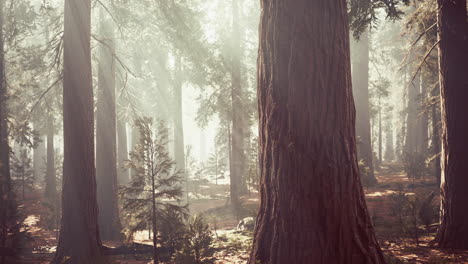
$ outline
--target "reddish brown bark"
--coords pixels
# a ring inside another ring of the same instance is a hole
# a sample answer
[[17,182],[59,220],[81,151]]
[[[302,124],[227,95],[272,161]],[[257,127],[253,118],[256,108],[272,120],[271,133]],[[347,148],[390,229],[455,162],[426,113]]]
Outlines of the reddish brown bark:
[[271,1],[263,0],[260,33],[258,93],[259,106],[261,186],[261,205],[256,226],[253,249],[249,263],[276,264],[293,263],[297,264],[314,263],[384,263],[383,256],[375,237],[366,206],[358,169],[355,136],[355,111],[352,97],[347,9],[346,0],[315,0]]
[[442,181],[441,186],[442,200],[441,225],[435,241],[438,246],[443,248],[468,249],[468,211],[466,207],[468,203],[468,194],[467,190],[468,184],[468,120],[466,116],[468,112],[468,105],[466,101],[468,94],[468,37],[467,0],[438,0],[439,52],[439,59],[441,91],[442,126]]
[[90,46],[91,0],[66,0],[64,12],[64,35],[63,46],[64,55],[63,87],[64,169],[62,200],[62,217],[58,247],[53,263],[60,263],[66,256],[70,257],[66,263],[90,264],[107,262],[101,251],[102,247],[97,220],[98,214],[96,191],[94,143],[94,117]]

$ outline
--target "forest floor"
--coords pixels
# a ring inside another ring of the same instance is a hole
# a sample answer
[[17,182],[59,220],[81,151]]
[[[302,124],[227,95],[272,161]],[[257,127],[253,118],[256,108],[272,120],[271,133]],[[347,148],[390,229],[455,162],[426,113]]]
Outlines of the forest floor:
[[[374,223],[378,239],[389,263],[422,263],[426,264],[447,263],[468,263],[468,251],[463,252],[442,250],[431,247],[430,243],[434,238],[437,226],[433,224],[425,226],[420,220],[415,220],[421,212],[421,206],[430,194],[438,189],[434,179],[430,178],[415,180],[409,180],[401,167],[393,164],[386,164],[380,168],[376,175],[379,182],[376,186],[365,188],[366,198],[370,215]],[[203,213],[213,230],[217,247],[222,249],[216,255],[219,263],[246,263],[250,246],[252,242],[251,233],[241,232],[236,230],[239,220],[251,216],[255,216],[259,203],[259,193],[253,192],[242,197],[242,209],[239,215],[234,215],[227,204],[228,185],[199,186],[199,196],[193,196],[189,206],[192,213]],[[10,263],[33,264],[49,263],[55,249],[57,233],[53,227],[47,226],[45,222],[50,222],[50,208],[44,200],[40,198],[40,190],[35,190],[27,193],[19,208],[23,217],[24,245],[19,261]],[[113,257],[114,263],[124,264],[151,263],[146,259],[137,260],[134,255],[124,257]],[[141,232],[135,236],[135,242],[145,244],[151,244],[147,232]],[[428,208],[437,208],[439,201],[436,193]],[[115,247],[119,244],[103,241],[107,247]]]

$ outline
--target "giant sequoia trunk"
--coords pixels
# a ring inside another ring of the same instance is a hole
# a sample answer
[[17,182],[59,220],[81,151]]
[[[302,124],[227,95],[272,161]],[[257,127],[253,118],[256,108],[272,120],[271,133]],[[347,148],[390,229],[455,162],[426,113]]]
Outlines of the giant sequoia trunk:
[[230,167],[230,181],[231,203],[235,211],[237,212],[239,208],[239,192],[241,187],[243,168],[244,164],[243,163],[244,150],[243,125],[242,111],[244,111],[242,104],[241,68],[240,61],[240,33],[238,17],[239,17],[239,9],[237,0],[232,0],[233,18],[232,46],[231,77],[232,81],[231,96],[232,112],[231,110],[232,118],[232,141],[231,158],[232,164]]
[[253,248],[249,263],[276,264],[293,263],[297,264],[316,263],[384,263],[383,256],[375,237],[373,228],[367,211],[357,163],[355,132],[355,111],[352,97],[347,9],[346,0],[315,0],[271,1],[263,0],[260,33],[258,94],[259,106],[261,186],[261,205],[257,220]]
[[353,87],[356,109],[356,129],[357,141],[358,159],[363,161],[364,165],[367,169],[366,171],[361,171],[363,181],[371,185],[376,183],[377,181],[374,174],[373,159],[373,154],[371,138],[371,132],[369,106],[369,40],[368,31],[365,31],[361,36],[359,41],[355,43],[354,47],[353,68],[352,75]]
[[438,0],[439,52],[439,58],[441,93],[442,125],[442,181],[441,185],[442,201],[441,224],[435,241],[438,246],[443,248],[468,249],[468,211],[466,207],[468,203],[468,175],[468,121],[466,115],[468,111],[467,97],[468,79],[468,29],[466,0]]
[[107,263],[101,251],[102,246],[99,233],[98,222],[98,211],[96,193],[96,181],[95,177],[93,89],[92,83],[90,45],[91,5],[91,0],[65,0],[64,18],[63,61],[64,66],[63,79],[64,156],[62,204],[62,217],[58,247],[53,263],[60,263],[66,256],[70,256],[67,263],[89,264],[100,263]]
[[120,240],[120,225],[117,195],[118,191],[117,174],[116,117],[115,88],[115,64],[114,55],[115,51],[114,34],[114,30],[111,23],[104,18],[102,8],[101,11],[101,39],[98,79],[98,86],[96,144],[96,164],[97,194],[99,209],[99,225],[102,239],[107,240]]

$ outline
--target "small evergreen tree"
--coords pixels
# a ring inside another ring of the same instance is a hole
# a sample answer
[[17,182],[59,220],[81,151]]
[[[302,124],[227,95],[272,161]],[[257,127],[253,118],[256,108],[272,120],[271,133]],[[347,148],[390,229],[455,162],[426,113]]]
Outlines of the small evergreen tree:
[[12,166],[12,170],[14,178],[15,185],[16,185],[20,193],[23,200],[25,199],[25,195],[26,189],[32,189],[34,184],[34,177],[32,165],[32,160],[28,153],[28,149],[23,148],[19,150],[18,155],[13,155]]
[[213,256],[215,252],[215,248],[213,246],[213,236],[211,231],[205,221],[202,215],[197,215],[192,217],[189,221],[187,228],[183,245],[182,250],[178,251],[175,257],[176,263],[185,264],[207,264],[214,263],[216,259]]
[[167,145],[168,133],[166,128],[164,122],[160,121],[156,128],[156,133],[153,132],[153,122],[151,118],[143,117],[136,119],[135,125],[139,132],[139,142],[130,154],[130,159],[127,163],[127,167],[131,168],[136,171],[129,185],[122,187],[120,194],[123,201],[123,214],[124,222],[126,225],[125,232],[130,241],[136,231],[144,230],[151,223],[150,227],[153,235],[154,256],[153,263],[159,263],[158,244],[158,235],[159,231],[158,227],[163,215],[167,215],[169,211],[174,211],[180,214],[187,214],[187,207],[179,204],[183,194],[182,189],[182,177],[179,171],[175,170],[175,163],[171,158],[167,149]]

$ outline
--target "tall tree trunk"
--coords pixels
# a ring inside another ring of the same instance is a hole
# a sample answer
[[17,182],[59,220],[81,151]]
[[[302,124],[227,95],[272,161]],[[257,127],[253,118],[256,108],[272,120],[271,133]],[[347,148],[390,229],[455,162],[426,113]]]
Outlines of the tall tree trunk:
[[468,78],[468,37],[467,0],[438,0],[439,53],[439,57],[442,119],[442,181],[441,185],[442,200],[441,225],[435,239],[437,245],[443,248],[468,249],[468,211],[465,207],[468,203],[468,194],[467,190],[468,182],[467,174],[468,170],[468,122],[466,116],[468,112],[467,96]]
[[[7,109],[7,89],[5,79],[4,43],[3,33],[4,11],[4,0],[0,0],[0,247],[6,247],[7,238],[9,231],[8,229],[9,221],[12,216],[13,210],[11,185],[10,164],[10,150],[8,134],[7,119],[8,114]],[[5,257],[1,256],[0,263],[5,263]]]
[[36,148],[34,148],[33,153],[33,173],[35,182],[40,183],[42,184],[44,179],[43,174],[44,176],[44,169],[45,167],[44,160],[46,156],[45,138],[43,134],[43,129],[38,127],[40,126],[38,125],[41,121],[36,120],[38,121],[33,122],[35,131],[39,133],[38,138],[38,142],[35,142]]
[[249,263],[275,264],[294,263],[298,264],[313,263],[385,263],[376,238],[366,206],[358,168],[355,134],[355,110],[352,97],[347,8],[346,0],[317,0],[271,1],[263,0],[260,27],[259,71],[258,76],[261,182],[261,205],[257,220],[253,248]]
[[118,183],[124,185],[128,184],[130,180],[129,171],[125,166],[125,162],[129,159],[128,154],[128,139],[126,126],[126,122],[122,116],[117,122],[117,141],[118,139],[117,145],[118,167]]
[[232,152],[231,157],[232,165],[230,166],[231,204],[236,212],[239,210],[240,203],[239,202],[239,194],[242,180],[241,178],[244,170],[243,165],[244,148],[243,125],[244,120],[243,119],[242,111],[244,111],[242,104],[241,68],[240,59],[240,41],[239,16],[239,11],[238,0],[232,0],[233,23],[232,34],[232,46],[231,77],[232,81],[231,96],[232,111],[231,109],[232,119]]
[[55,160],[54,137],[55,130],[54,125],[54,120],[53,115],[51,110],[49,109],[47,124],[47,149],[46,180],[45,193],[46,197],[55,203],[57,196],[56,170],[55,165]]
[[405,146],[405,153],[413,153],[421,151],[419,141],[421,136],[420,121],[419,117],[420,107],[419,101],[420,91],[420,75],[418,72],[413,79],[414,73],[410,72],[409,77],[409,83],[407,93],[408,98],[407,109],[406,139]]
[[[441,137],[440,124],[441,120],[440,109],[440,104],[441,103],[437,102],[432,104],[432,133],[433,155],[435,155],[434,164],[434,171],[435,177],[439,187],[441,182]],[[433,96],[440,96],[440,89],[438,86],[433,92]]]
[[101,234],[101,238],[105,240],[117,240],[121,239],[120,231],[121,231],[119,216],[118,201],[117,164],[116,152],[117,150],[116,143],[117,139],[116,132],[115,70],[115,61],[114,57],[115,49],[115,44],[114,29],[110,21],[105,18],[103,8],[100,9],[101,17],[100,28],[102,40],[101,39],[98,79],[97,113],[96,146],[96,166],[97,194],[99,209],[99,226]]
[[[427,88],[428,84],[427,80],[425,77],[425,73],[421,72],[421,83],[420,104],[419,102],[420,108],[419,120],[420,128],[420,134],[419,147],[418,147],[422,153],[427,154],[428,149],[429,137],[428,129],[429,123],[428,125],[429,121],[428,113],[429,109],[426,106],[426,105],[428,94]],[[424,66],[421,70],[422,71],[426,71],[427,70]]]
[[[181,79],[182,77],[182,62],[180,56],[176,60],[176,72],[174,90],[174,125],[174,155],[177,169],[181,170],[184,176],[184,181],[188,180],[185,172],[186,168],[185,159],[184,129],[183,125],[182,92],[182,86],[183,84]],[[186,192],[189,190],[185,190]]]
[[353,65],[352,77],[353,87],[353,92],[355,96],[356,114],[356,132],[358,140],[357,148],[358,154],[358,159],[363,161],[364,165],[369,169],[365,172],[362,172],[363,181],[372,185],[377,183],[374,173],[372,144],[371,139],[371,134],[369,100],[369,32],[365,31],[361,36],[359,41],[353,43],[354,52],[352,53],[356,56],[352,59]]
[[379,121],[378,132],[378,155],[379,160],[378,161],[380,165],[382,162],[382,124],[382,109],[381,98],[379,95],[379,102],[378,100],[379,105],[378,116]]
[[64,157],[62,203],[62,219],[58,246],[53,263],[61,263],[66,256],[71,256],[66,262],[84,264],[107,263],[107,259],[103,256],[98,224],[98,208],[96,194],[95,161],[94,148],[94,127],[93,94],[90,47],[91,11],[91,0],[65,0],[64,16],[63,59],[64,66],[63,79]]

